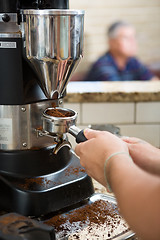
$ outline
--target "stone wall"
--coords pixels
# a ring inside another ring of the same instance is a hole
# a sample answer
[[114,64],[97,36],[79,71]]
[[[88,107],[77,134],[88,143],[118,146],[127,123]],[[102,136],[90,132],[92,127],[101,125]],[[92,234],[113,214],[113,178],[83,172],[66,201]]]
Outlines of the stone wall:
[[[64,103],[64,107],[71,109],[73,109],[78,112],[78,119],[77,124],[82,130],[90,125],[95,124],[97,125],[112,124],[119,127],[121,135],[126,136],[137,137],[142,139],[146,141],[159,148],[160,148],[160,111],[157,110],[160,109],[160,102],[142,102],[134,103],[136,102],[122,103],[124,102],[116,103],[106,103]],[[69,137],[72,143],[73,149],[75,146],[75,140],[70,134]]]
[[111,23],[117,20],[123,20],[127,21],[135,26],[137,32],[138,50],[138,56],[144,63],[148,64],[160,62],[160,0],[151,0],[153,1],[145,0],[108,0],[70,0],[70,8],[77,9],[85,9],[85,39],[84,58],[76,71],[83,72],[87,70],[91,63],[97,59],[100,55],[104,53],[107,49],[106,29]]

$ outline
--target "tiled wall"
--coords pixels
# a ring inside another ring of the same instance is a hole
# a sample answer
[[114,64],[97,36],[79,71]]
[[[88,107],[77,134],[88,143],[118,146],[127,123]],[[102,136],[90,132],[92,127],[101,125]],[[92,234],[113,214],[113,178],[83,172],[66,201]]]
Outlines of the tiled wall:
[[81,63],[77,70],[81,72],[87,70],[90,64],[94,61],[102,54],[107,51],[107,46],[106,31],[109,25],[115,21],[120,20],[124,20],[129,22],[135,26],[137,32],[138,50],[138,57],[146,63],[159,62],[160,60],[160,0],[154,0],[151,1],[147,0],[111,0],[113,1],[105,0],[94,0],[90,1],[84,0],[70,0],[70,8],[75,9],[85,9],[85,28],[84,41],[85,45],[84,52],[84,58]]
[[[142,103],[64,103],[64,107],[68,108],[73,109],[78,112],[78,119],[77,124],[80,128],[84,128],[91,124],[113,124],[119,127],[121,135],[138,137],[143,139],[149,142],[155,146],[160,148],[160,102],[146,102]],[[74,148],[75,145],[75,141],[70,135],[70,140]]]

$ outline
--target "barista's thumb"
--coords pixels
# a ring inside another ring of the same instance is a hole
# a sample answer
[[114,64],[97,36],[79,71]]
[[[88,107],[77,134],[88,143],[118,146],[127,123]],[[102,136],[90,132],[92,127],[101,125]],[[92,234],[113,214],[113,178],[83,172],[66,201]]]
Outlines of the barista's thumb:
[[89,140],[89,139],[96,138],[98,135],[99,131],[90,129],[86,128],[88,129],[84,129],[84,133],[85,137]]

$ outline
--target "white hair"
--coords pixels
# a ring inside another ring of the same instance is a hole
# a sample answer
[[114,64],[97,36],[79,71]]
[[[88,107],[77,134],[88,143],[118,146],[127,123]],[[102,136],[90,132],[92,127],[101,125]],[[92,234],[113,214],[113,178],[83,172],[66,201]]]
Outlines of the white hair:
[[107,34],[109,39],[114,38],[118,37],[117,36],[117,33],[120,28],[123,27],[131,27],[133,26],[128,23],[123,21],[118,21],[116,22],[111,25],[110,26],[108,29]]

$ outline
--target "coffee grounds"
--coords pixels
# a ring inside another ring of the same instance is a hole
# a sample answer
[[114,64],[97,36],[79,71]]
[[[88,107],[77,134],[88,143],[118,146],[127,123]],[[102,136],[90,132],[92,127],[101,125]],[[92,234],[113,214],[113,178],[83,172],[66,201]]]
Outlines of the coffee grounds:
[[[120,223],[122,218],[119,214],[118,210],[117,205],[103,200],[99,200],[95,202],[94,203],[88,204],[75,210],[73,210],[66,214],[55,216],[49,220],[45,222],[47,225],[54,226],[55,230],[59,237],[70,235],[72,234],[72,238],[70,239],[82,239],[80,238],[79,237],[79,233],[85,229],[87,229],[86,235],[85,235],[83,239],[91,239],[87,237],[89,233],[93,237],[93,236],[97,238],[92,238],[93,239],[110,239],[110,238],[114,233],[114,231]],[[104,228],[104,234],[102,234],[102,230],[101,232],[101,236],[98,232],[99,227]],[[123,226],[124,227],[123,231],[124,231],[129,228],[128,227],[124,221]],[[105,238],[98,238],[103,235],[104,237]],[[108,228],[108,233],[105,229],[106,228]],[[107,238],[106,237],[105,230],[107,233]],[[105,228],[104,227],[103,225],[105,225]]]
[[[63,183],[59,180],[60,181],[53,181],[48,179],[44,177],[39,177],[37,178],[25,178],[23,181],[23,183],[19,183],[15,182],[19,187],[25,190],[36,190],[38,187],[38,190],[41,186],[43,188],[45,187],[49,187],[49,185],[53,187],[54,186],[62,184]],[[74,175],[79,176],[80,173],[85,173],[85,169],[81,167],[77,167],[69,166],[64,172],[65,176],[67,176]]]
[[71,211],[70,213],[63,216],[59,215],[54,217],[46,222],[47,225],[50,225],[55,227],[58,231],[65,228],[62,225],[66,224],[66,230],[68,227],[66,223],[69,221],[72,225],[72,223],[80,221],[83,223],[88,222],[88,220],[90,224],[92,223],[96,223],[100,224],[105,222],[106,220],[106,216],[109,216],[113,218],[118,215],[118,210],[116,205],[108,202],[108,201],[99,200],[95,202],[89,205],[89,204],[78,209]]
[[[57,185],[63,184],[61,182],[61,181],[56,182],[51,180],[49,180],[43,177],[40,177],[36,178],[25,178],[23,183],[18,183],[18,185],[21,189],[22,188],[26,190],[32,190],[36,188],[37,187],[45,187],[51,184],[52,186]],[[85,169],[81,167],[76,167],[70,166],[70,167],[66,169],[64,173],[66,177],[67,176],[74,175],[78,176],[81,172],[85,173]]]
[[37,178],[28,178],[24,179],[24,183],[18,184],[18,186],[26,190],[30,190],[32,189],[37,185],[41,186],[45,186],[51,183],[53,181],[43,178],[44,177],[41,177]]
[[54,109],[56,107],[56,103],[52,102],[54,103],[51,103],[51,105]]
[[50,116],[57,117],[70,117],[74,115],[74,113],[72,113],[72,112],[61,109],[53,108],[54,109],[50,109],[46,111],[46,114]]
[[73,175],[74,174],[78,176],[80,172],[81,172],[85,173],[85,169],[81,167],[75,167],[71,166],[65,170],[65,176]]

